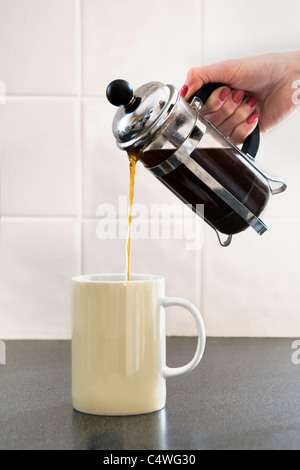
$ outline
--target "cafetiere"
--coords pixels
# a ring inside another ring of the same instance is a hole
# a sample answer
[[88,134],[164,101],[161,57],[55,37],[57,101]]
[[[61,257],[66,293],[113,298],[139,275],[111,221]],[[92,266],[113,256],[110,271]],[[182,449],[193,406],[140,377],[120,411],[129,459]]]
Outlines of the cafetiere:
[[285,182],[280,178],[271,178],[260,170],[254,160],[259,147],[260,134],[258,125],[245,141],[241,149],[236,146],[201,114],[201,109],[213,90],[223,85],[218,83],[204,85],[192,98],[190,102],[186,102],[173,85],[156,82],[150,82],[133,91],[129,83],[123,80],[113,80],[106,89],[107,99],[118,108],[113,121],[112,130],[118,147],[128,152],[130,156],[138,160],[181,200],[206,221],[216,231],[221,246],[229,246],[232,236],[250,227],[261,236],[268,228],[259,217],[266,207],[271,195],[283,192],[286,188]]

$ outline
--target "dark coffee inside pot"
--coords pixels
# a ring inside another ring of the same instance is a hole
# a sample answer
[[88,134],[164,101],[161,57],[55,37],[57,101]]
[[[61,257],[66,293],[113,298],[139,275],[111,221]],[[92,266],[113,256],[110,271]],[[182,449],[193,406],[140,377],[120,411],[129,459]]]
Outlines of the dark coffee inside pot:
[[[254,173],[252,169],[236,158],[238,153],[234,148],[226,148],[207,148],[195,149],[190,156],[195,161],[226,188],[230,188],[231,194],[244,204],[257,218],[266,206],[270,195],[270,189],[266,180],[258,173]],[[197,204],[204,204],[204,218],[223,234],[234,234],[245,230],[249,225],[237,214],[213,191],[182,163],[177,168],[165,175],[159,177],[160,181],[185,203],[190,204],[196,213]],[[157,149],[139,153],[138,159],[149,169],[160,164],[169,158],[175,151],[170,149]]]

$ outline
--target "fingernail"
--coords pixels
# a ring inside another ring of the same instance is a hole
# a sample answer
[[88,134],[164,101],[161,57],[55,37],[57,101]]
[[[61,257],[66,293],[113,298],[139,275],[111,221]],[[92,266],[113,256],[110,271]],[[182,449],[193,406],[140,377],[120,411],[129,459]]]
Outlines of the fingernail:
[[232,95],[232,99],[236,104],[240,103],[244,96],[244,91],[242,90],[234,90],[233,94]]
[[218,96],[218,97],[221,101],[225,101],[229,96],[231,92],[230,89],[231,88],[225,87],[227,88],[223,88],[220,92]]
[[256,120],[257,120],[259,115],[258,112],[253,112],[246,121],[248,125],[249,124],[250,125],[251,124]]
[[254,96],[250,96],[246,101],[246,103],[248,106],[253,107],[255,106],[257,102],[257,98]]
[[185,97],[188,91],[188,87],[189,86],[185,85],[180,89],[179,93],[183,98]]

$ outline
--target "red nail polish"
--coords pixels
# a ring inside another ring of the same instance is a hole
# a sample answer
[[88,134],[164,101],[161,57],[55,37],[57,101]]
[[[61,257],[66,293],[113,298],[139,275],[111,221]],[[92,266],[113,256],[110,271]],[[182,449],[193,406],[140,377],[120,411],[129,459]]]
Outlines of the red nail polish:
[[180,89],[179,93],[183,98],[185,97],[188,91],[188,87],[189,86],[185,85]]
[[229,88],[227,87],[225,88],[223,88],[220,92],[218,96],[218,97],[221,101],[225,101],[229,96],[231,92]]
[[249,124],[250,125],[251,124],[256,120],[257,120],[259,115],[258,112],[253,112],[248,118],[246,121],[248,125]]
[[234,90],[233,94],[232,95],[232,99],[236,104],[240,103],[244,96],[244,91],[242,90]]
[[254,96],[250,96],[246,101],[246,103],[248,106],[253,107],[255,106],[257,102],[257,98]]

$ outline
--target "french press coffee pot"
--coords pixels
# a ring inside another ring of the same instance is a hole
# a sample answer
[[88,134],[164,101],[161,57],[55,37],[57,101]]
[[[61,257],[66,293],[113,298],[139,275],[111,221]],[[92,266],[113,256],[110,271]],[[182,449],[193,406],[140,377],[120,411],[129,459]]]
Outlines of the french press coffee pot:
[[[220,131],[201,115],[201,108],[215,88],[223,84],[208,84],[203,86],[188,103],[180,95],[175,87],[158,82],[150,82],[133,91],[129,83],[123,80],[114,80],[107,88],[106,94],[109,101],[119,107],[113,120],[113,134],[120,149],[128,151],[130,155],[137,159],[180,199],[187,204],[209,224],[216,231],[221,246],[228,246],[234,234],[245,231],[250,225],[260,236],[268,229],[259,217],[267,205],[270,195],[281,193],[287,188],[283,179],[267,177],[253,162],[259,146],[259,127],[257,126],[244,142],[241,150],[230,142]],[[227,235],[224,240],[220,233]],[[278,183],[274,188],[270,183]],[[204,216],[202,209],[204,203]]]

